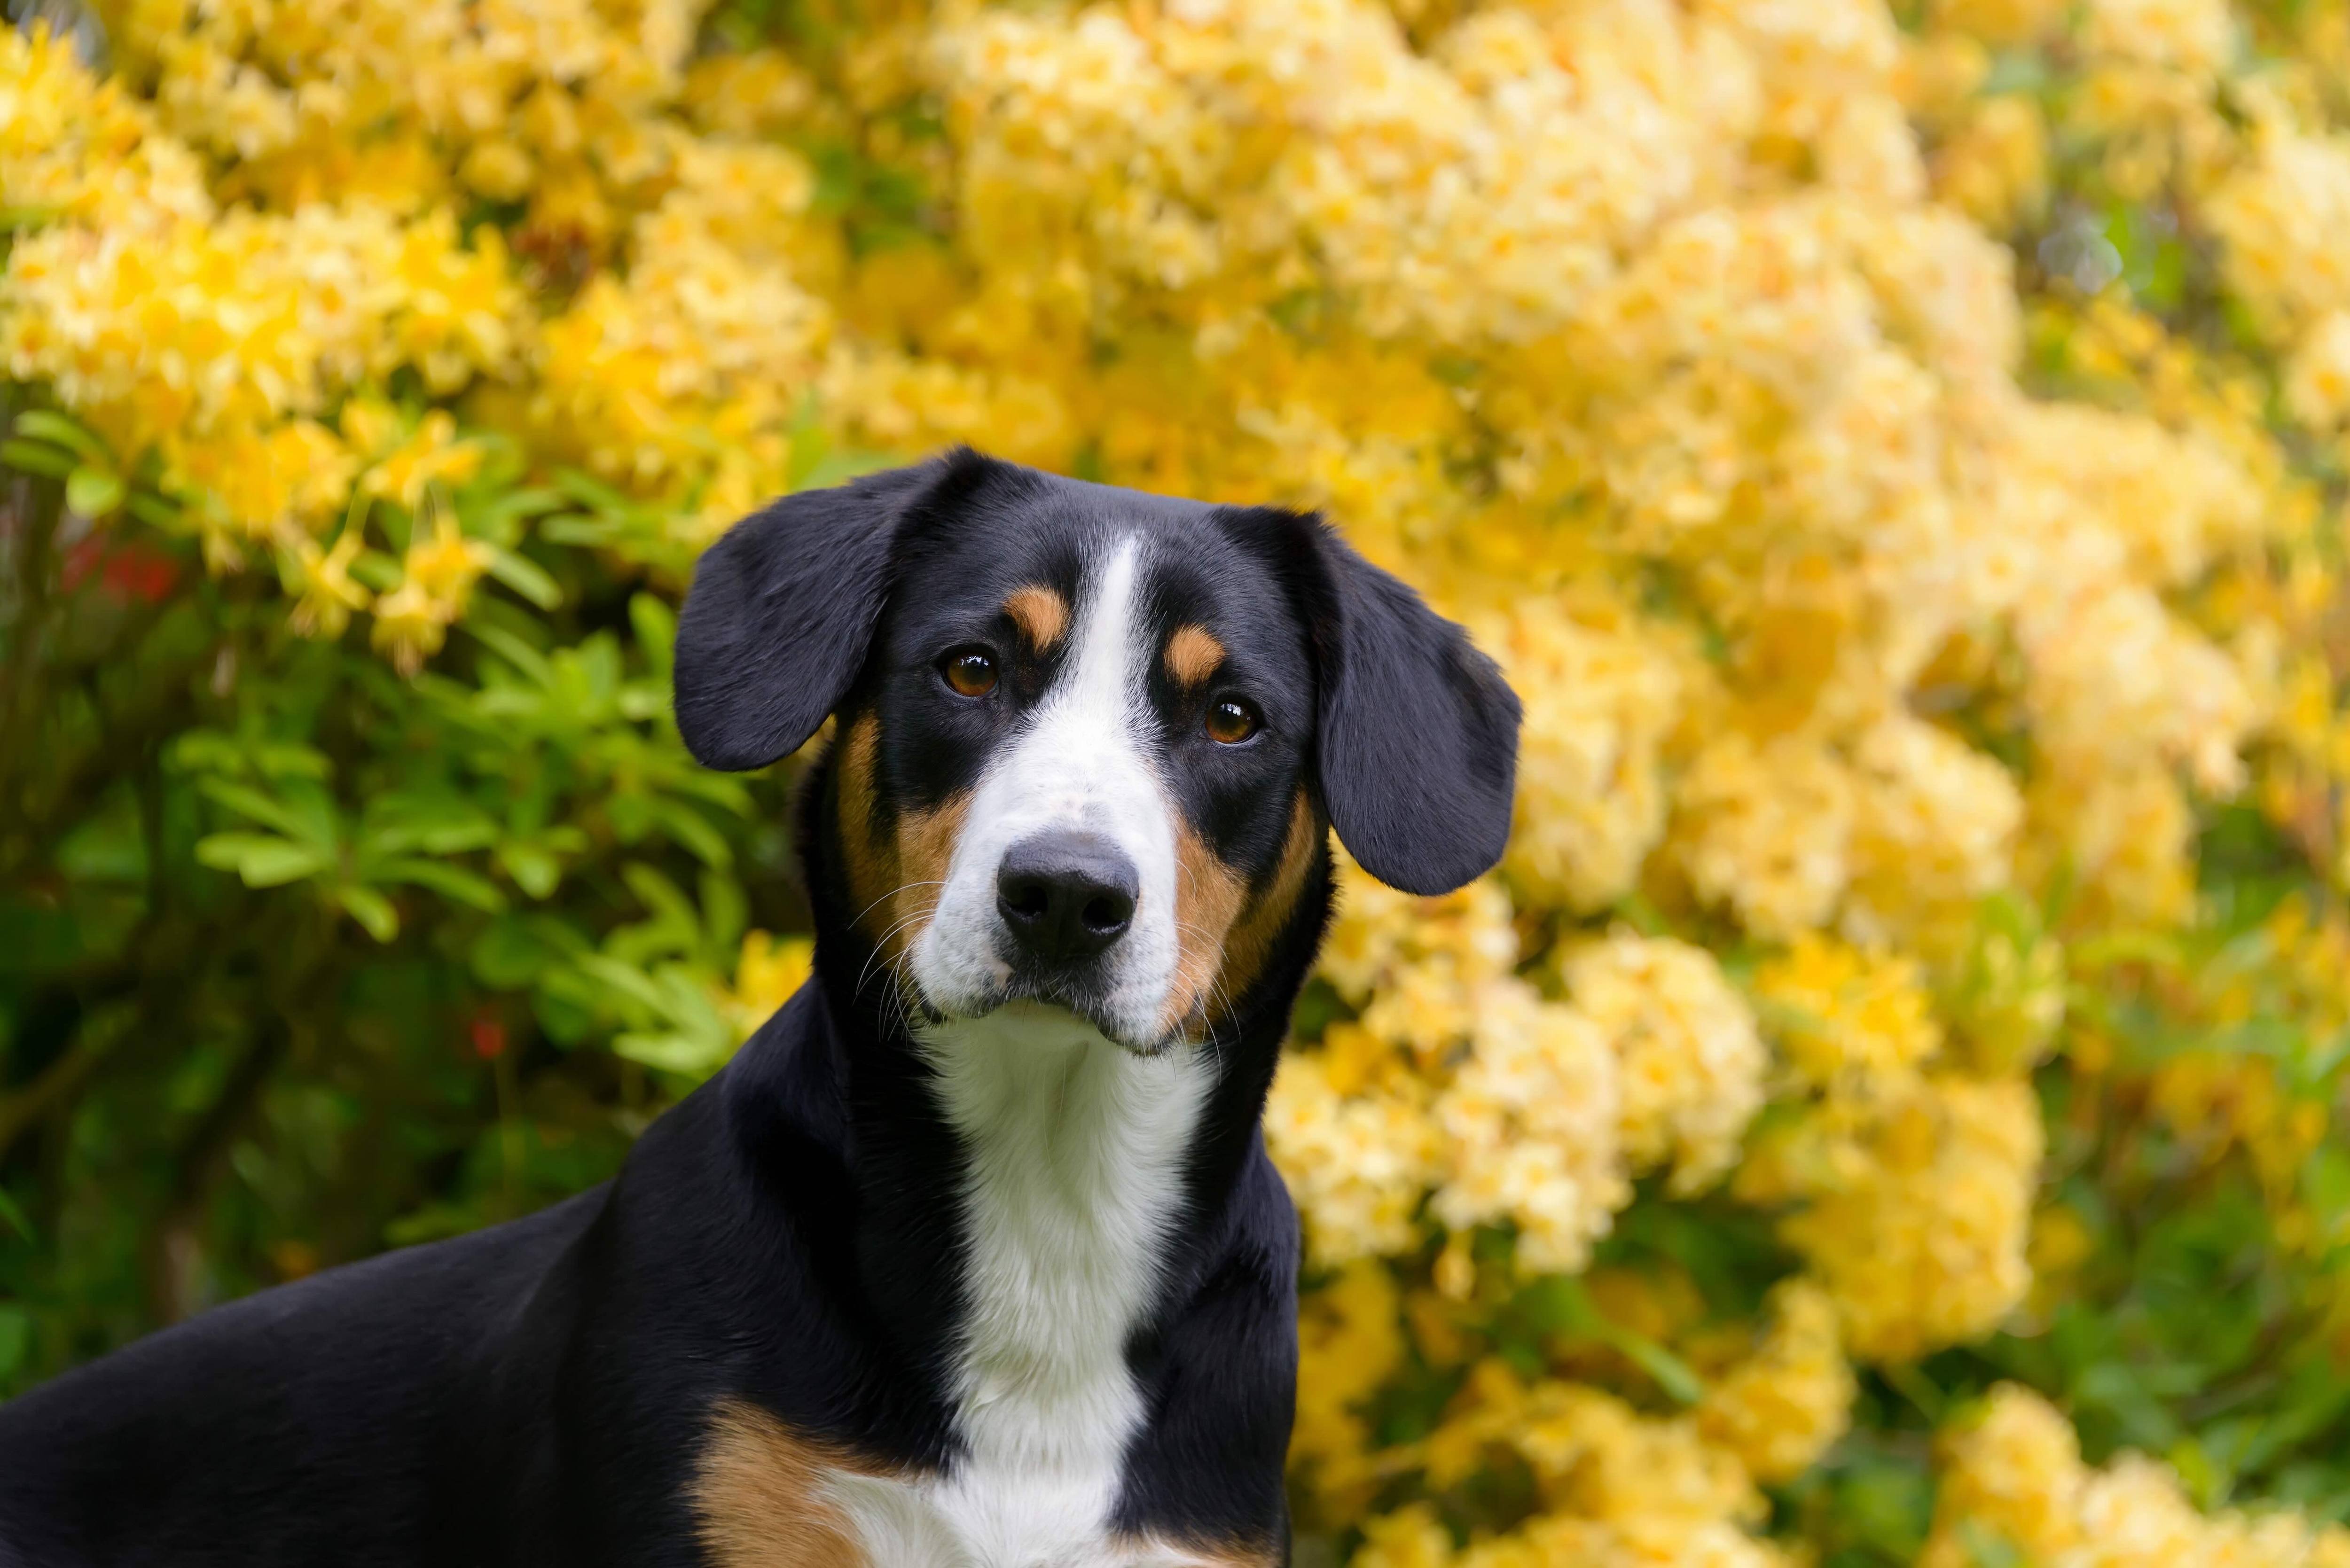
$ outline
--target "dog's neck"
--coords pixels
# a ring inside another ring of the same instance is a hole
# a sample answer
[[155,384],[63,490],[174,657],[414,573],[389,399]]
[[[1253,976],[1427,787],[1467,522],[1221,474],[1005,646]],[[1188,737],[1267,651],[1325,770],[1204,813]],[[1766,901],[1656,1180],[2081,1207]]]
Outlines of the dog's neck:
[[1061,1478],[1082,1490],[1102,1483],[1101,1462],[1120,1453],[1139,1407],[1127,1357],[1129,1339],[1157,1312],[1169,1282],[1174,1233],[1186,1222],[1192,1147],[1216,1075],[1204,1048],[1184,1045],[1145,1058],[1108,1041],[1090,1023],[1057,1008],[1015,1003],[983,1018],[923,1028],[920,1045],[933,1069],[936,1098],[964,1149],[962,1314],[951,1390],[973,1468]]

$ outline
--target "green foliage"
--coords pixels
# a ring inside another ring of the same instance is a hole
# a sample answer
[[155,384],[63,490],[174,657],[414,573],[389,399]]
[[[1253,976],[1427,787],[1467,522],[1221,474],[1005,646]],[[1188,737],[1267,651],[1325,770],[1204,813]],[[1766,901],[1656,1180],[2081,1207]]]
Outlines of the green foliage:
[[[183,530],[111,532],[102,514],[165,504],[125,480],[93,437],[57,415],[29,409],[16,416],[0,502],[0,1395],[208,1303],[323,1266],[518,1214],[608,1175],[644,1121],[731,1054],[744,1021],[726,992],[745,930],[805,923],[787,852],[787,768],[741,780],[691,763],[667,711],[675,576],[654,578],[620,549],[629,504],[581,475],[534,486],[504,452],[449,501],[469,535],[501,550],[450,647],[422,676],[403,680],[353,631],[330,643],[290,633],[281,601],[253,577],[208,576]],[[812,454],[806,476],[826,481],[833,454]]]

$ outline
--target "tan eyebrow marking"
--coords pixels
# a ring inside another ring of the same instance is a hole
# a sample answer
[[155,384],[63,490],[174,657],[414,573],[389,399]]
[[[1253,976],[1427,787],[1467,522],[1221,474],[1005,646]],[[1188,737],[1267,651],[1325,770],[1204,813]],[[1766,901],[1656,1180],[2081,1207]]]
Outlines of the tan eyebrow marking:
[[1055,590],[1041,585],[1028,585],[1014,591],[1006,600],[1003,608],[1038,653],[1049,651],[1066,633],[1071,616],[1066,599]]
[[1163,658],[1169,674],[1180,686],[1191,687],[1204,681],[1224,659],[1227,650],[1214,636],[1200,626],[1189,624],[1180,627],[1169,640]]

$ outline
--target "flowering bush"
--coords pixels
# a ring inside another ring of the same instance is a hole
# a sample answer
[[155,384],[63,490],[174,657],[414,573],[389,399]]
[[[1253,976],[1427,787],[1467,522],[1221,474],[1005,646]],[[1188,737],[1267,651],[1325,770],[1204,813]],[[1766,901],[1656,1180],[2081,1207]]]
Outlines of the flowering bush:
[[775,776],[722,780],[687,763],[664,708],[671,607],[696,549],[764,496],[957,441],[1116,483],[1318,507],[1473,629],[1526,698],[1517,829],[1500,871],[1446,899],[1408,898],[1346,868],[1342,909],[1267,1115],[1309,1250],[1294,1485],[1303,1561],[1388,1568],[1535,1564],[2350,1565],[2350,1160],[2334,1136],[2350,1042],[2350,647],[2339,514],[2350,466],[2350,16],[2274,0],[1168,0],[989,8],[958,0],[119,0],[0,42],[0,336],[10,421],[0,636],[0,1386],[22,1384],[221,1294],[506,1215],[606,1175],[649,1114],[709,1073],[807,971]]

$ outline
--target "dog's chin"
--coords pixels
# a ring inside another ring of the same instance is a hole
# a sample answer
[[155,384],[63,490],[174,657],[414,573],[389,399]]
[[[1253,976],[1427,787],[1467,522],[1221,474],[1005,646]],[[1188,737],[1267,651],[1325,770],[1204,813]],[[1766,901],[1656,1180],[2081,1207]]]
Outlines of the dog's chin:
[[976,996],[958,997],[949,1005],[924,996],[920,986],[910,981],[906,988],[910,1008],[929,1025],[935,1027],[987,1017],[1013,1005],[1048,1009],[1082,1020],[1112,1044],[1139,1057],[1161,1055],[1186,1038],[1180,1026],[1147,1037],[1139,1037],[1124,1023],[1101,998],[1052,981],[1016,975]]

